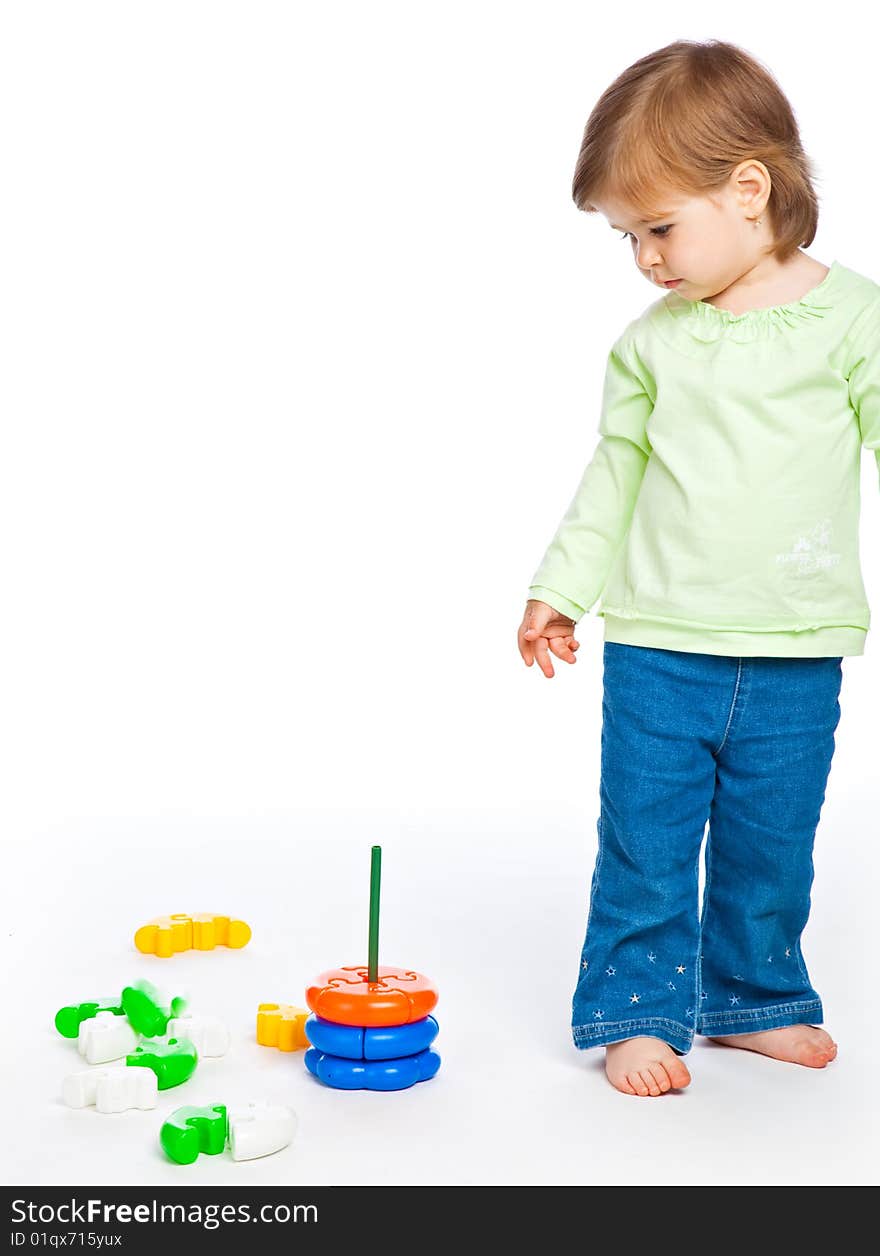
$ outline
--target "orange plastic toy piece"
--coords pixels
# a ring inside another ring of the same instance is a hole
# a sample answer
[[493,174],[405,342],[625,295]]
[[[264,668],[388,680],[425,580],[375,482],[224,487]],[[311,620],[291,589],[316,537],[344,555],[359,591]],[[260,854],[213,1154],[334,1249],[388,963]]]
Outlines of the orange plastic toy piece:
[[287,1052],[309,1047],[310,1043],[304,1031],[305,1022],[309,1015],[308,1010],[292,1005],[280,1005],[276,1003],[261,1003],[258,1007],[256,1032],[257,1040],[260,1045],[274,1047]]
[[421,1019],[429,1014],[438,1001],[438,990],[427,977],[411,970],[378,965],[378,983],[368,983],[368,967],[364,965],[332,969],[321,974],[306,990],[306,1000],[312,1011],[322,1018],[342,1024],[370,1027],[398,1025]]
[[135,947],[141,952],[164,958],[190,949],[211,950],[220,945],[236,949],[245,946],[252,936],[251,928],[243,921],[221,915],[205,914],[176,914],[156,918],[136,931],[134,938]]

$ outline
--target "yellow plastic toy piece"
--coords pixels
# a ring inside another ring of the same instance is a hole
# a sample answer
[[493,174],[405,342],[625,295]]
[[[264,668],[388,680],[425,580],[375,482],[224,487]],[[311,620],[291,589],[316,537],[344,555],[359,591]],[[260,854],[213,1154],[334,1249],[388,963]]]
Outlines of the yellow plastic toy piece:
[[259,1045],[276,1047],[283,1051],[292,1051],[309,1047],[310,1043],[306,1036],[304,1026],[310,1012],[306,1009],[291,1005],[280,1005],[276,1003],[262,1003],[258,1006],[256,1035]]
[[204,914],[177,914],[155,918],[137,930],[134,937],[135,946],[140,952],[165,958],[190,949],[211,950],[220,945],[235,949],[245,946],[252,936],[251,928],[243,921],[227,916]]

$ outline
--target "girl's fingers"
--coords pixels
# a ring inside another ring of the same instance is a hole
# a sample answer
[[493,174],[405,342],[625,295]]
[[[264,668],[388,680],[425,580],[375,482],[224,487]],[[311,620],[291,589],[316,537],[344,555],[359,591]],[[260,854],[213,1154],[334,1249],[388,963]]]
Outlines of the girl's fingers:
[[549,617],[546,613],[542,613],[539,608],[528,608],[524,616],[518,634],[518,642],[521,655],[527,665],[531,666],[535,656],[535,646],[541,639],[543,630]]
[[574,663],[576,658],[568,643],[569,639],[561,637],[549,638],[550,648],[558,658],[569,663]]
[[547,639],[542,637],[538,639],[535,648],[535,654],[539,665],[546,677],[552,678],[555,674],[547,647]]
[[517,640],[519,651],[526,665],[531,666],[534,660],[534,644],[526,635],[522,625],[517,635]]

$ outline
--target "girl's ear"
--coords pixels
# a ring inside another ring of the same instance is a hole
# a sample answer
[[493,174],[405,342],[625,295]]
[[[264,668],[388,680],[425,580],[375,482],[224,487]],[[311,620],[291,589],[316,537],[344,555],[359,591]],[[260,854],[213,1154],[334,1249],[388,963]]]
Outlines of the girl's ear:
[[738,202],[747,212],[750,218],[759,218],[767,204],[772,186],[772,180],[766,166],[759,159],[749,159],[740,163],[731,174],[731,184]]

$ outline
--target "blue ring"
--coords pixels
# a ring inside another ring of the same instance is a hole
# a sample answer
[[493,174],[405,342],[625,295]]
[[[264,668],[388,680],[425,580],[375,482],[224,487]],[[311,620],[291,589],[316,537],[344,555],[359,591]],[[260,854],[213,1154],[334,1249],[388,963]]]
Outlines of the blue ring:
[[431,1049],[416,1054],[393,1059],[373,1061],[355,1060],[322,1053],[316,1047],[310,1047],[305,1054],[305,1063],[310,1072],[322,1082],[332,1088],[351,1090],[365,1089],[379,1091],[391,1091],[405,1089],[419,1082],[428,1080],[436,1074],[441,1062],[439,1054]]
[[351,1059],[384,1060],[417,1054],[430,1046],[439,1032],[438,1022],[431,1016],[401,1025],[380,1027],[362,1027],[342,1024],[321,1018],[312,1013],[305,1022],[305,1032],[310,1044],[323,1053]]

